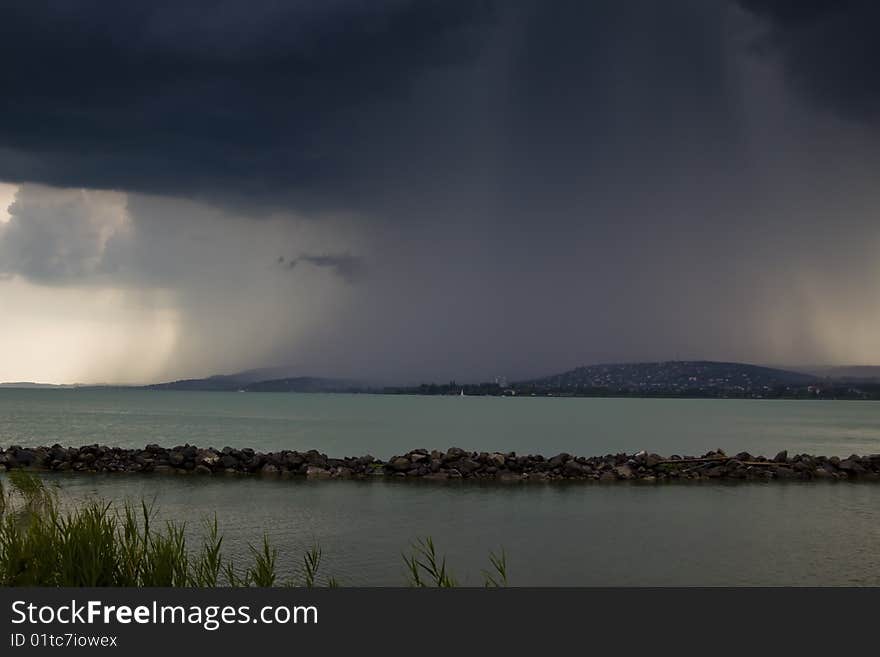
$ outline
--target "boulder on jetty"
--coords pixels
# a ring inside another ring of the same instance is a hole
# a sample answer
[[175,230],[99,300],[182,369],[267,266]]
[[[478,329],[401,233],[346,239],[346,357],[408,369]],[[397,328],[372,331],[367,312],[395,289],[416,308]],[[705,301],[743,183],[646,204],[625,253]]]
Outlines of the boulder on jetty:
[[721,448],[698,456],[663,456],[645,451],[585,457],[562,453],[548,457],[540,455],[519,455],[514,452],[471,452],[454,446],[444,451],[419,449],[383,461],[370,456],[332,458],[315,450],[303,452],[287,450],[265,453],[227,447],[220,450],[186,445],[168,448],[153,444],[141,449],[125,449],[94,444],[80,447],[54,446],[0,448],[0,471],[16,469],[68,472],[192,473],[197,476],[253,474],[268,477],[301,476],[314,479],[386,477],[429,480],[482,479],[503,481],[545,481],[650,482],[704,480],[758,481],[779,480],[880,480],[880,454],[866,456],[830,457],[801,454],[789,456],[787,451],[778,452],[772,459],[743,452],[729,457]]

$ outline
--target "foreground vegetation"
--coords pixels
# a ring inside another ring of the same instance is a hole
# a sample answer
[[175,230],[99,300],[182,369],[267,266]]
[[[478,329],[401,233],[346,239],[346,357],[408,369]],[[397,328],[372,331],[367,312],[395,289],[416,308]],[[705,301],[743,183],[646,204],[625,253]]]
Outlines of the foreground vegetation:
[[[219,532],[216,517],[205,525],[200,544],[194,550],[188,543],[185,524],[171,521],[157,524],[153,507],[142,501],[138,507],[128,504],[116,509],[111,503],[93,501],[69,510],[62,509],[55,490],[47,488],[39,477],[22,471],[12,471],[6,479],[7,487],[0,480],[0,586],[51,586],[84,587],[131,586],[206,587],[339,586],[336,579],[321,572],[322,550],[316,544],[303,555],[297,572],[283,576],[278,571],[278,553],[265,534],[257,545],[249,544],[250,562],[241,566],[222,554],[223,537]],[[405,576],[411,587],[455,587],[457,582],[430,537],[417,541],[404,556]],[[483,572],[485,586],[505,586],[507,582],[506,558],[503,552],[499,555],[490,552],[490,569]]]

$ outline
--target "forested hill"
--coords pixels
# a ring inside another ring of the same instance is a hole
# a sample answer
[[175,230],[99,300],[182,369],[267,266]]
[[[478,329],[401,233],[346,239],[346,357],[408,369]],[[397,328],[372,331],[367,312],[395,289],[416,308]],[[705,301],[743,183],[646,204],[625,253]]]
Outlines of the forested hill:
[[520,389],[566,391],[576,392],[593,389],[603,389],[614,392],[675,394],[687,391],[710,393],[715,392],[730,392],[753,393],[788,386],[807,386],[817,381],[818,377],[808,374],[750,364],[708,361],[665,361],[658,362],[624,363],[583,366],[558,374],[516,383],[514,387]]

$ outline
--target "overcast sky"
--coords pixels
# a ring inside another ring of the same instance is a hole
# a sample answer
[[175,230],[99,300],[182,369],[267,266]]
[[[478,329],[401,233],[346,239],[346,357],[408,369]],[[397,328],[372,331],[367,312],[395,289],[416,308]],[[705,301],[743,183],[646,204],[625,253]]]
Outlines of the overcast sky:
[[0,380],[143,382],[285,364],[295,373],[389,381],[516,379],[598,362],[667,359],[738,360],[769,364],[880,363],[880,230],[877,176],[880,163],[880,42],[875,37],[880,5],[870,0],[633,0],[464,2],[391,0],[72,2],[47,4],[21,0],[0,9]]

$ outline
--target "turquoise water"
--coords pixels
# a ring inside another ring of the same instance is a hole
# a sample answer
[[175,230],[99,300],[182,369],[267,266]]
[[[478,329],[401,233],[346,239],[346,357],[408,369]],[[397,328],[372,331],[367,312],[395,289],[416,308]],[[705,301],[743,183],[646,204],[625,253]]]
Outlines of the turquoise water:
[[[217,512],[230,554],[241,556],[266,530],[279,549],[281,566],[293,567],[313,540],[323,545],[326,569],[346,585],[396,585],[405,582],[401,552],[418,536],[432,535],[463,583],[478,584],[490,549],[506,549],[514,585],[880,585],[880,485],[869,483],[674,484],[666,485],[533,484],[521,485],[469,482],[319,481],[262,478],[46,474],[68,504],[93,496],[119,501],[154,497],[162,516],[187,521],[195,534],[203,518]],[[665,453],[700,453],[716,447],[770,454],[780,451],[834,454],[880,453],[880,403],[701,400],[444,398],[430,397],[0,389],[0,444],[101,443],[137,448],[147,443],[249,446],[261,450],[315,448],[334,456],[370,453],[383,458],[415,447],[442,448],[454,445],[476,450],[592,454],[647,449]]]
[[780,450],[843,455],[880,452],[880,403],[849,401],[601,399],[516,398],[189,392],[118,390],[34,390],[0,389],[0,444],[30,445],[58,443],[69,445],[96,443],[138,448],[153,442],[168,446],[179,444],[246,447],[262,450],[315,448],[335,457],[368,454],[383,458],[415,448],[446,448],[453,445],[474,450],[496,450],[551,454],[561,452],[589,455],[646,449],[662,453],[701,453],[717,447],[734,452],[743,450],[772,455]]

